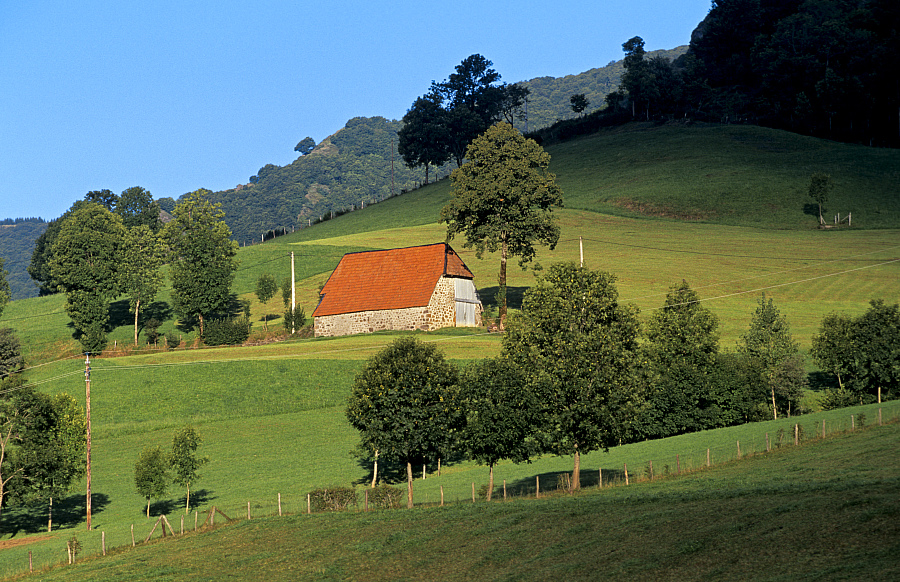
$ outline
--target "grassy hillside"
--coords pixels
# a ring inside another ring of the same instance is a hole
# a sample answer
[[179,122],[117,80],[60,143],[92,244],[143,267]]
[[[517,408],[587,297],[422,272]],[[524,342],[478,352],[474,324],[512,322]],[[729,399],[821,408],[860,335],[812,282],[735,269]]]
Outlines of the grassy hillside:
[[[566,209],[559,213],[563,234],[555,251],[539,250],[537,263],[579,259],[578,239],[583,238],[586,264],[616,273],[622,299],[637,304],[644,312],[661,306],[667,288],[684,278],[695,287],[722,321],[723,344],[732,344],[746,328],[757,297],[764,289],[787,315],[800,344],[807,346],[823,315],[835,310],[861,314],[870,299],[900,300],[897,265],[900,221],[900,196],[896,195],[900,165],[900,153],[831,142],[756,127],[653,125],[637,124],[551,147],[552,168],[564,190]],[[436,222],[439,210],[450,198],[450,180],[445,180],[260,245],[242,248],[234,292],[252,302],[256,330],[261,330],[264,311],[270,314],[270,327],[279,327],[280,295],[261,307],[253,292],[258,275],[268,271],[279,281],[290,274],[289,252],[295,251],[300,302],[310,315],[317,302],[317,291],[345,252],[413,245],[445,240],[445,229]],[[17,329],[32,364],[79,352],[63,308],[62,296],[15,301],[6,308],[0,324]],[[819,232],[806,189],[811,172],[830,171],[837,185],[825,212],[853,211],[853,228]],[[451,242],[474,272],[483,301],[493,303],[499,258],[491,255],[480,261],[457,240]],[[131,329],[125,301],[115,303],[110,347],[130,343]],[[510,269],[513,303],[534,280],[534,273]],[[164,291],[156,304],[163,332],[175,329]],[[178,331],[190,342],[192,335]]]

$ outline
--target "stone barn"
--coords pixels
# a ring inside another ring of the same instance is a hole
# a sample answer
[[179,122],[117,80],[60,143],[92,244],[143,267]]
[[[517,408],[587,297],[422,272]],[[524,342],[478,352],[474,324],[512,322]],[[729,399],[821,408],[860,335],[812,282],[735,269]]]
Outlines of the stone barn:
[[446,242],[422,246],[345,254],[320,293],[320,302],[313,313],[315,336],[336,336],[387,330],[421,330],[430,331],[445,327],[474,327],[482,325],[482,306],[474,286],[472,273]]

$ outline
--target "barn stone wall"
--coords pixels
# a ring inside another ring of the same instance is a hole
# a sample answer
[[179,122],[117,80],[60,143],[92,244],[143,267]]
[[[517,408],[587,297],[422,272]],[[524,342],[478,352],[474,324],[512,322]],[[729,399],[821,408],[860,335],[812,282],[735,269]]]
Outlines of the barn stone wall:
[[388,330],[416,330],[431,331],[444,327],[455,327],[455,286],[453,278],[443,277],[438,281],[428,306],[403,309],[366,311],[320,317],[316,317],[314,323],[315,337],[338,336]]

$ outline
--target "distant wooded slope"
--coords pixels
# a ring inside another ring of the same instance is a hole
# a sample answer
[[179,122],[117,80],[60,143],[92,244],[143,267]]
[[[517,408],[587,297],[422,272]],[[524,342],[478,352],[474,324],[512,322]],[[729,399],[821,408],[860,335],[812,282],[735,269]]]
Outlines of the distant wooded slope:
[[[226,221],[232,230],[234,239],[242,243],[259,242],[267,232],[284,227],[288,232],[347,209],[360,207],[415,188],[425,182],[425,171],[421,168],[409,169],[397,153],[397,133],[403,122],[379,117],[350,119],[344,127],[317,145],[313,151],[284,166],[268,164],[257,171],[256,182],[213,194],[213,200],[222,204]],[[542,77],[523,82],[531,91],[528,102],[528,129],[532,130],[575,116],[570,107],[570,95],[584,93],[590,104],[585,113],[599,109],[608,93],[617,89],[624,69],[622,61],[615,61],[603,67],[560,78]],[[456,164],[449,163],[442,167],[430,169],[429,178],[432,182],[449,174]],[[674,59],[686,52],[687,46],[648,53]],[[522,121],[519,129],[526,130],[526,122]]]
[[0,224],[0,256],[5,260],[4,269],[9,272],[7,276],[13,300],[38,296],[38,289],[27,272],[27,268],[31,260],[35,240],[43,233],[47,226],[47,222],[17,222],[13,224]]

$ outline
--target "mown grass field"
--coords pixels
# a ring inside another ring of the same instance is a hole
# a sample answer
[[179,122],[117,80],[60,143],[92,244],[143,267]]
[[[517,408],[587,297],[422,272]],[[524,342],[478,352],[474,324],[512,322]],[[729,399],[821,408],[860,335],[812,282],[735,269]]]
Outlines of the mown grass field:
[[[900,154],[825,142],[757,128],[632,126],[549,148],[568,207],[558,212],[563,234],[555,250],[539,249],[537,262],[578,261],[582,241],[586,265],[616,273],[621,301],[638,305],[644,318],[662,305],[667,288],[685,278],[721,321],[722,346],[732,347],[746,329],[761,292],[774,298],[804,350],[825,314],[836,311],[860,315],[872,298],[900,302]],[[273,579],[318,578],[401,579],[428,578],[432,567],[465,548],[466,569],[434,571],[442,578],[528,579],[602,571],[646,578],[682,578],[696,556],[707,577],[797,578],[791,572],[824,572],[827,577],[857,577],[870,525],[885,528],[881,514],[896,516],[897,506],[863,492],[850,497],[844,482],[825,471],[852,465],[870,476],[855,482],[897,492],[897,459],[861,453],[847,436],[847,452],[827,452],[831,439],[811,447],[823,461],[796,460],[797,469],[762,470],[784,488],[774,492],[740,469],[720,468],[713,482],[697,477],[533,504],[455,506],[440,513],[421,512],[302,518],[322,529],[300,528],[294,518],[265,522],[274,539],[252,522],[195,538],[198,550],[222,543],[221,570],[213,570],[209,580],[232,574],[253,578],[260,567]],[[54,505],[54,531],[47,537],[45,509],[5,510],[0,521],[0,577],[22,571],[32,550],[38,566],[65,560],[65,540],[77,534],[89,554],[98,552],[101,531],[112,546],[130,545],[130,525],[146,535],[145,502],[133,490],[133,464],[144,445],[169,446],[173,430],[191,422],[200,430],[210,462],[196,488],[200,510],[216,504],[231,515],[274,513],[278,492],[288,513],[303,511],[306,492],[316,487],[365,483],[371,471],[349,454],[357,439],[343,417],[343,407],[358,368],[397,334],[281,341],[252,347],[123,351],[133,335],[127,305],[117,301],[112,312],[114,353],[92,360],[94,532],[84,532],[84,495],[76,493]],[[257,340],[268,312],[270,330],[280,328],[281,293],[263,307],[253,293],[258,275],[269,272],[280,282],[290,271],[290,252],[295,252],[299,303],[311,314],[320,288],[344,252],[438,242],[446,237],[436,215],[450,195],[447,180],[242,251],[233,291],[251,303]],[[688,468],[703,466],[709,447],[714,463],[735,457],[739,440],[744,454],[764,450],[764,435],[784,441],[796,418],[596,451],[583,459],[586,484],[601,467],[610,479],[623,477],[624,464],[640,476],[652,460],[656,475]],[[59,296],[11,302],[0,323],[17,330],[30,366],[27,378],[48,393],[67,392],[84,402],[84,364]],[[855,556],[850,566],[819,570],[812,557],[787,564],[781,546],[805,547],[813,524],[790,525],[808,512],[820,516],[840,497],[853,506],[834,512],[843,523],[860,523],[843,556]],[[196,577],[206,558],[179,553],[178,567],[166,565],[158,543],[139,559],[128,553],[97,562],[87,579],[141,579],[158,575]],[[823,170],[836,176],[835,207],[854,212],[854,229],[815,231],[805,190],[810,172]],[[472,484],[486,484],[487,470],[469,463],[446,463],[440,477],[417,481],[416,503],[436,504],[443,484],[448,502],[469,498]],[[481,330],[444,330],[417,336],[438,343],[449,358],[461,364],[499,352],[500,337]],[[511,494],[533,494],[535,476],[554,490],[559,473],[570,470],[571,458],[545,457],[530,465],[500,465],[496,482],[507,481]],[[458,240],[450,242],[473,271],[483,300],[492,310],[499,256],[487,255],[481,261]],[[810,437],[825,419],[829,431],[849,428],[850,414],[864,413],[872,425],[874,407],[804,415],[799,420]],[[690,543],[655,532],[671,521],[686,532],[701,527],[685,520],[696,514],[717,516],[708,536]],[[534,281],[535,271],[519,271],[512,261],[509,282],[513,307]],[[152,506],[176,524],[184,494],[174,491]],[[176,329],[165,289],[153,308],[165,321],[162,332]],[[742,570],[757,546],[778,571]],[[695,480],[711,485],[701,494],[652,489]],[[881,536],[872,554],[879,565],[897,542]],[[749,534],[740,526],[742,502],[752,518]],[[356,542],[344,542],[337,532],[361,531]],[[784,483],[796,476],[807,484],[792,489]],[[548,516],[571,515],[571,520],[556,525]],[[178,331],[191,346],[195,335]],[[508,535],[492,524],[509,524]],[[279,549],[292,545],[293,559]]]

